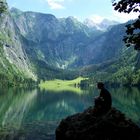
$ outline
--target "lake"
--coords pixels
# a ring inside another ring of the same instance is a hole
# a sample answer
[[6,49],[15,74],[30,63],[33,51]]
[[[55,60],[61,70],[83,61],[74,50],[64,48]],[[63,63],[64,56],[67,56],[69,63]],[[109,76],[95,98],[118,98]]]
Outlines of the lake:
[[[50,90],[32,89],[12,88],[6,89],[4,88],[0,90],[0,138],[3,140],[54,140],[55,138],[54,133],[55,135],[55,130],[61,119],[78,112],[81,112],[88,107],[93,105],[94,97],[98,95],[99,91],[95,88],[90,88],[87,90],[75,89],[77,90],[67,91]],[[122,87],[124,88],[108,88],[112,95],[113,101],[113,105],[124,113],[136,123],[140,126],[140,89],[136,88],[128,88]]]

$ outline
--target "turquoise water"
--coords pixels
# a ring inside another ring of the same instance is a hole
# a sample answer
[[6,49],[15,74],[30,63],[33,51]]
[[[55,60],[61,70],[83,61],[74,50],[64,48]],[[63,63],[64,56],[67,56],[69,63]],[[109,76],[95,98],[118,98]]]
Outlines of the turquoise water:
[[[57,92],[35,89],[9,89],[1,89],[0,92],[0,135],[1,139],[6,140],[11,140],[15,139],[20,140],[52,140],[56,138],[54,138],[55,130],[61,119],[73,114],[80,112],[92,105],[93,105],[94,96],[97,96],[99,92],[97,89],[82,90],[81,93],[66,91]],[[113,105],[124,113],[135,122],[139,125],[140,123],[140,90],[136,88],[116,88],[118,89],[109,88],[110,93],[111,92],[113,100]]]

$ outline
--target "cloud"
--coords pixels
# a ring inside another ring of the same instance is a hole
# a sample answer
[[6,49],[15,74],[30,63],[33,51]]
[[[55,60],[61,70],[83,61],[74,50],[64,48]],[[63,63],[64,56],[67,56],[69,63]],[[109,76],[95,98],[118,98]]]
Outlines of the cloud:
[[49,6],[50,6],[51,9],[65,9],[65,7],[63,5],[64,0],[45,0],[47,1]]
[[113,17],[111,17],[115,20],[117,20],[121,22],[128,22],[126,21],[138,18],[138,15],[140,14],[136,13],[128,13],[130,14],[124,13],[120,13],[116,11],[113,11]]
[[123,23],[124,23],[130,20],[134,20],[134,19],[138,18],[139,13],[129,13],[131,14],[124,13],[120,13],[116,11],[112,10],[112,14],[109,16],[105,16],[107,17],[103,16],[105,17],[98,15],[94,14],[89,16],[88,19],[89,19],[95,23],[100,23],[105,19],[117,21]]

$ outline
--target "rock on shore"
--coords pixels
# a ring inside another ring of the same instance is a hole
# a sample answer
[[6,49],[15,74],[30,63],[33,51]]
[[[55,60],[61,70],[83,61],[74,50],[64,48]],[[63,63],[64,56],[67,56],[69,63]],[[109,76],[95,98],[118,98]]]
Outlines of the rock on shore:
[[76,114],[72,116],[67,117],[66,119],[62,120],[56,130],[56,140],[123,140],[127,139],[134,140],[140,140],[140,128],[129,119],[125,117],[125,115],[118,110],[114,108],[111,109],[107,114],[100,116],[99,116],[94,112],[92,107],[88,108],[88,109],[81,113]]

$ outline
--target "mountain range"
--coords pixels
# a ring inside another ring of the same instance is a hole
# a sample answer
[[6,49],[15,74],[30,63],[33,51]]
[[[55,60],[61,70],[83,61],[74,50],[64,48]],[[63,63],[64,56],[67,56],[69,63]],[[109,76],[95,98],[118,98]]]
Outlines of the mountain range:
[[[71,73],[70,71],[74,69],[78,69],[95,66],[103,64],[110,62],[118,63],[118,60],[123,57],[125,52],[128,52],[125,55],[129,54],[129,50],[122,41],[122,39],[125,34],[125,24],[120,24],[117,22],[107,20],[103,20],[103,21],[100,25],[94,24],[87,20],[83,23],[79,22],[76,18],[72,17],[64,18],[57,18],[53,15],[33,12],[23,12],[13,7],[8,13],[2,14],[0,16],[0,75],[4,75],[10,77],[18,76],[23,78],[25,77],[30,78],[35,80],[38,78],[44,79],[55,78],[65,73]],[[132,51],[132,56],[137,54],[136,52]]]

